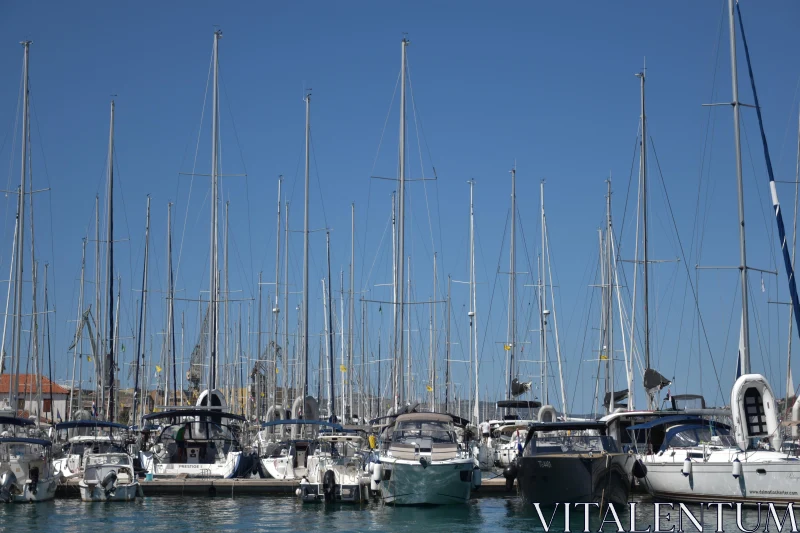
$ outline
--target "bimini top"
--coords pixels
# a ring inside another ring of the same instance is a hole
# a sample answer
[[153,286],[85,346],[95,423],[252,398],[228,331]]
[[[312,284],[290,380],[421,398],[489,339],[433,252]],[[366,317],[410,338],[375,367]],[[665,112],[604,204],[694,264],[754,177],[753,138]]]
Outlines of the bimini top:
[[692,423],[723,428],[729,428],[728,424],[725,424],[709,420],[702,419],[701,417],[693,415],[674,415],[670,416],[666,416],[628,427],[627,430],[645,430],[660,426]]
[[338,431],[342,431],[342,426],[337,423],[333,423],[322,420],[291,419],[290,419],[284,420],[276,420],[265,422],[260,425],[264,428],[285,425],[314,425],[328,427]]
[[568,431],[591,430],[595,430],[599,431],[603,434],[605,434],[607,427],[605,423],[597,421],[585,421],[579,422],[575,421],[569,422],[540,422],[532,423],[529,427],[529,434],[537,432]]
[[242,421],[246,421],[245,416],[219,411],[213,409],[193,408],[191,409],[182,409],[166,411],[155,413],[151,413],[142,417],[143,420],[152,420],[166,418],[174,418],[194,416],[213,417],[219,417]]
[[48,440],[43,439],[20,437],[0,437],[0,444],[5,443],[15,443],[34,444],[48,447],[52,446],[52,442]]
[[80,420],[78,421],[70,421],[56,424],[55,429],[59,430],[77,428],[110,428],[123,429],[127,430],[129,427],[122,424],[112,422],[97,420]]
[[536,401],[514,400],[504,400],[496,402],[497,408],[508,408],[525,409],[523,408],[531,409],[538,408],[542,406],[541,402]]
[[34,425],[34,422],[30,419],[14,417],[0,416],[0,425],[6,425],[29,426]]
[[396,423],[411,421],[427,421],[440,422],[453,423],[453,418],[451,415],[439,413],[409,413],[407,414],[399,415],[396,420]]

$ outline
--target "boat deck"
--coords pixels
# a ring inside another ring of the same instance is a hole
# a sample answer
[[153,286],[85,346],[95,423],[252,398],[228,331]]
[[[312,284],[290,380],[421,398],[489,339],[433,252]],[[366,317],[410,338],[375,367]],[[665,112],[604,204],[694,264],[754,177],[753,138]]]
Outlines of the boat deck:
[[[188,478],[176,479],[156,479],[149,481],[140,478],[140,483],[145,496],[188,495],[200,495],[233,497],[241,495],[294,495],[296,490],[299,486],[299,480],[255,479],[232,479]],[[505,496],[517,494],[516,486],[510,493],[505,490],[505,479],[502,476],[483,480],[480,489],[472,491],[472,497],[491,496]],[[70,479],[59,485],[56,495],[61,498],[79,497],[78,479]]]

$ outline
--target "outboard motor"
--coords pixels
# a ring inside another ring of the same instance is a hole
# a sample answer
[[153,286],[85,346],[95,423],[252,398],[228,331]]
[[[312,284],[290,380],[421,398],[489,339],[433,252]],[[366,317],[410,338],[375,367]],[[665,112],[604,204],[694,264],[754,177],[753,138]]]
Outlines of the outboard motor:
[[116,471],[113,470],[106,474],[100,484],[105,491],[106,496],[113,495],[116,489],[116,485],[118,477]]
[[334,501],[335,497],[335,490],[336,486],[335,479],[335,473],[331,470],[327,470],[323,476],[323,490],[324,498],[325,502],[330,502]]
[[32,467],[29,471],[29,489],[31,494],[36,495],[38,489],[39,475],[39,471],[38,467]]
[[15,484],[17,480],[15,475],[12,471],[8,470],[0,477],[0,502],[7,503],[11,502],[12,492],[15,488]]

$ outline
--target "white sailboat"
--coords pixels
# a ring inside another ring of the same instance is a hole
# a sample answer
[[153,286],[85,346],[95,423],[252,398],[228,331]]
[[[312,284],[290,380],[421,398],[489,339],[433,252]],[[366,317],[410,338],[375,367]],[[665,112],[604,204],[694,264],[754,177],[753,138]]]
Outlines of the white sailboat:
[[[778,418],[777,399],[764,375],[750,373],[747,270],[744,228],[744,204],[739,125],[739,109],[734,0],[729,0],[728,4],[737,178],[738,196],[742,314],[739,355],[740,375],[731,390],[732,434],[722,431],[710,431],[708,423],[674,423],[665,427],[666,436],[660,449],[642,457],[647,468],[645,481],[648,491],[657,498],[693,501],[739,502],[749,504],[761,502],[796,503],[800,501],[800,488],[797,483],[800,473],[800,460],[781,451],[782,438]],[[796,312],[798,302],[791,264],[785,244],[783,223],[762,128],[762,136],[770,179],[771,194],[789,277],[790,295]],[[753,82],[753,93],[757,111],[758,103]]]

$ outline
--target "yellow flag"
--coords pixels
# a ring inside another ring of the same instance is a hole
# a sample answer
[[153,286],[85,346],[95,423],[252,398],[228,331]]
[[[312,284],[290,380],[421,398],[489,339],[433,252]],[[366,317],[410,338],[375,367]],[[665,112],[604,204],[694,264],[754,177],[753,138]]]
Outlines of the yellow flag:
[[275,370],[277,375],[278,372],[279,373],[280,370],[277,366]]
[[347,370],[346,366],[344,365],[340,365],[340,371],[342,372],[346,372]]
[[606,355],[601,355],[600,358],[600,360],[608,360],[608,356]]
[[156,366],[157,373],[158,373],[162,372],[163,368],[157,365]]
[[87,356],[87,361],[89,362],[93,361],[92,360],[91,356]]
[[509,344],[504,344],[504,350],[509,351],[510,351],[511,347],[511,345]]
[[432,386],[428,385],[427,384],[426,388],[428,392],[432,392],[433,390]]

